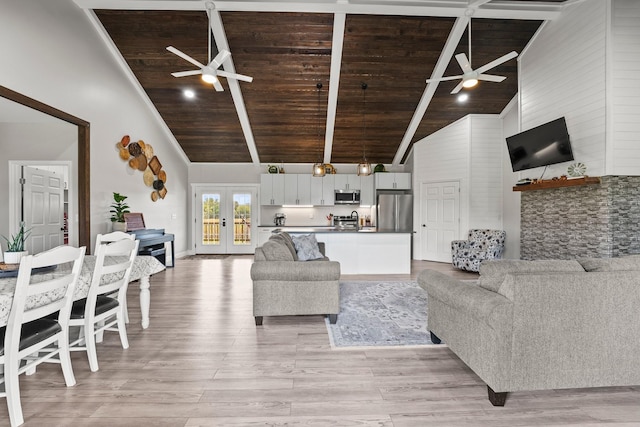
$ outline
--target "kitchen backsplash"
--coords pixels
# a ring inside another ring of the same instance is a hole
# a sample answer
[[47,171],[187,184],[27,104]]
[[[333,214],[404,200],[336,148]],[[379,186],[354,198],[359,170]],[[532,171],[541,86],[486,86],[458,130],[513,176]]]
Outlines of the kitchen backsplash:
[[346,216],[350,215],[352,211],[356,210],[361,218],[363,217],[370,216],[373,225],[375,225],[375,207],[344,206],[310,207],[284,207],[262,206],[261,210],[260,225],[265,226],[274,226],[274,214],[283,212],[286,216],[286,226],[326,226],[330,225],[327,216],[331,214],[336,215]]

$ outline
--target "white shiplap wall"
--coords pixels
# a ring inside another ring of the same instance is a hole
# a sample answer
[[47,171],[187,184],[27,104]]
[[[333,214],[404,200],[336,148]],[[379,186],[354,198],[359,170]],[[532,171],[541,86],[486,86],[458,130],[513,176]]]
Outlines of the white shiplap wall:
[[[460,192],[460,233],[466,235],[468,228],[469,206],[469,162],[470,142],[469,135],[471,122],[469,116],[467,116],[415,143],[413,147],[414,153],[413,171],[414,187],[414,221],[419,221],[421,201],[420,184],[437,182],[458,181]],[[417,259],[420,259],[420,235],[417,234],[414,243],[414,253]]]
[[471,115],[470,120],[470,144],[469,161],[470,169],[469,192],[469,228],[487,228],[502,229],[502,162],[503,150],[506,146],[503,136],[502,119],[496,115]]
[[[581,161],[587,165],[587,173],[592,176],[605,175],[606,113],[606,44],[608,1],[588,0],[569,7],[558,19],[548,22],[520,58],[520,84],[521,130],[523,131],[563,116],[566,120],[576,161]],[[568,162],[549,167],[544,177],[548,178],[566,173]],[[528,177],[540,177],[543,167],[526,172]]]
[[609,175],[640,175],[640,0],[616,0],[612,2],[611,19],[611,38],[610,43],[611,77],[609,87],[611,127],[609,134],[610,140],[610,150]]
[[[502,228],[502,162],[504,143],[502,121],[499,116],[483,115],[471,115],[463,118],[416,143],[413,147],[414,153],[413,169],[414,181],[415,219],[419,220],[421,200],[420,184],[435,182],[458,181],[460,185],[460,238],[464,238],[470,228]],[[414,246],[414,255],[420,260],[420,241],[415,241]],[[416,235],[416,240],[420,239],[420,235]]]

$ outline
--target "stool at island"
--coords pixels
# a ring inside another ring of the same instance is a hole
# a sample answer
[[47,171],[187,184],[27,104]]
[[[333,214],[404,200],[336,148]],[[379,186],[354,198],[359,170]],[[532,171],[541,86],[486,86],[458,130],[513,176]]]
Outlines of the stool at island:
[[163,264],[167,267],[166,259],[166,254],[165,243],[170,241],[171,251],[171,262],[168,267],[174,267],[175,263],[174,246],[174,234],[165,233],[165,229],[147,229],[144,220],[142,213],[124,213],[127,226],[127,233],[134,234],[136,239],[140,241],[139,246],[138,255],[146,255],[155,257]]

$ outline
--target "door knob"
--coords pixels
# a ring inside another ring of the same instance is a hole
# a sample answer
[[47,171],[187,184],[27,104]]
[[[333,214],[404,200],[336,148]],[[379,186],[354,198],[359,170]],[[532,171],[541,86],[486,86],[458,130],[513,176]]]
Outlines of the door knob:
[[426,224],[422,224],[422,227],[426,227]]

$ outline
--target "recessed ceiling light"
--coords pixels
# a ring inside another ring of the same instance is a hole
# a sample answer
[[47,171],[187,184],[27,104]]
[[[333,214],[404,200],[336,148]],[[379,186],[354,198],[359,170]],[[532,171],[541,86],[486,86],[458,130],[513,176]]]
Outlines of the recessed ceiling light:
[[183,91],[183,95],[188,99],[192,99],[195,98],[195,92],[192,90],[188,89]]
[[468,94],[464,93],[458,96],[457,100],[462,103],[467,101],[468,99]]

